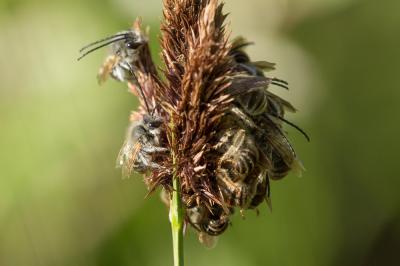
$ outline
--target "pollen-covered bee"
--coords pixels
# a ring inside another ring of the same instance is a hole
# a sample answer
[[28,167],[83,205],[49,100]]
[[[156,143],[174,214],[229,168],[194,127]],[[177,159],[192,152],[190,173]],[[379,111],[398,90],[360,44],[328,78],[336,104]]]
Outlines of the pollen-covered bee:
[[246,181],[247,177],[253,174],[254,171],[259,163],[260,155],[252,135],[247,132],[243,129],[237,128],[231,128],[226,130],[215,147],[218,152],[221,153],[221,157],[219,158],[216,172],[217,182],[221,185],[225,200],[230,205],[246,208],[250,201],[253,193],[252,190],[252,185],[249,185]]
[[106,38],[96,41],[85,46],[79,51],[83,54],[77,59],[79,60],[91,53],[105,46],[111,45],[109,54],[102,65],[98,73],[98,79],[99,83],[103,83],[110,76],[116,80],[123,82],[136,82],[136,77],[134,73],[136,61],[137,62],[141,47],[148,42],[145,36],[138,30],[131,29],[133,30],[124,31],[120,32]]
[[266,173],[265,169],[270,166],[270,163],[260,150],[258,146],[255,133],[257,129],[249,127],[248,123],[236,118],[234,114],[225,116],[220,126],[220,131],[216,138],[216,143],[214,146],[215,151],[218,155],[217,164],[215,172],[217,182],[224,198],[224,202],[231,207],[238,207],[241,209],[247,209],[254,205],[253,199],[262,187],[266,177]]

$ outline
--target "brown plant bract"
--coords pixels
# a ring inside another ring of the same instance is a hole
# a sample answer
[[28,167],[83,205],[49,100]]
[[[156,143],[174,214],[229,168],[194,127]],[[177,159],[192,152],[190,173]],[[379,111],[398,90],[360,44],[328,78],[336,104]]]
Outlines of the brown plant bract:
[[222,14],[222,4],[218,4],[217,0],[202,1],[196,0],[164,0],[164,15],[165,19],[161,27],[163,56],[166,67],[164,73],[168,83],[164,90],[160,91],[159,101],[165,108],[170,117],[170,123],[173,127],[168,127],[167,132],[171,152],[175,155],[177,175],[180,178],[183,198],[187,206],[194,202],[212,205],[216,202],[220,202],[219,195],[209,157],[212,146],[210,142],[216,132],[220,118],[224,115],[232,99],[227,90],[230,83],[231,65],[228,55],[230,48],[223,24],[226,16]]

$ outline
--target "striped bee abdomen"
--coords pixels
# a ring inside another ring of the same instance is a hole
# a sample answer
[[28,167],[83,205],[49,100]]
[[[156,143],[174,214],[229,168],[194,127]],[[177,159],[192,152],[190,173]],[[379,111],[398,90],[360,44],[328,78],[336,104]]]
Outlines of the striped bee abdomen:
[[265,88],[259,87],[261,88],[256,88],[240,96],[237,100],[238,102],[245,111],[247,113],[250,115],[255,116],[262,114],[267,110],[268,104],[268,98],[266,92],[266,88]]
[[229,177],[234,181],[246,179],[246,175],[252,171],[259,159],[259,152],[255,144],[253,137],[247,132],[243,129],[239,129],[239,130],[228,132],[231,136],[230,138],[222,138],[226,139],[226,143],[223,143],[223,145],[226,150],[219,160],[219,164],[218,168],[227,170],[227,172],[237,176],[233,176]]

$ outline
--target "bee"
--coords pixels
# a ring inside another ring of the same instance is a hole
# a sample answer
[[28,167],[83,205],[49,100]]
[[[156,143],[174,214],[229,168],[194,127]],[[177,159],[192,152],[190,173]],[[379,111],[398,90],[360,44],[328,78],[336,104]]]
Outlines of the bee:
[[126,138],[117,158],[117,167],[121,167],[122,169],[123,176],[129,176],[134,171],[141,173],[147,172],[149,170],[154,170],[161,169],[161,167],[158,163],[154,161],[154,157],[158,154],[167,152],[168,150],[160,146],[160,141],[161,129],[163,122],[163,120],[157,117],[145,114],[141,120],[132,122],[129,128],[128,127]]
[[221,234],[225,231],[229,224],[229,217],[224,211],[222,207],[215,205],[210,212],[206,206],[203,205],[191,207],[186,210],[186,214],[189,222],[194,228],[200,232],[203,232],[209,235],[213,236],[217,236]]
[[226,214],[222,207],[217,205],[213,206],[210,211],[206,206],[202,205],[203,206],[196,206],[186,209],[186,218],[188,222],[193,228],[199,232],[199,241],[208,248],[212,248],[216,245],[219,235],[223,233],[228,227],[230,223],[229,216],[233,211],[232,209],[230,214]]
[[275,64],[264,61],[252,62],[247,54],[243,49],[251,43],[240,37],[233,41],[230,55],[236,65],[236,72],[244,73],[247,75],[257,77],[265,77],[268,81],[267,86],[252,88],[235,99],[241,109],[251,117],[262,115],[267,112],[272,115],[283,117],[285,111],[296,112],[296,109],[288,102],[276,95],[268,91],[268,85],[271,84],[279,86],[289,90],[287,81],[276,78],[266,78],[263,71],[275,70]]
[[257,180],[261,180],[262,170],[267,163],[266,159],[261,154],[255,140],[254,135],[249,128],[246,128],[246,124],[242,123],[233,116],[227,116],[221,128],[221,132],[218,137],[218,141],[214,147],[217,152],[220,156],[217,163],[216,172],[216,178],[219,185],[225,201],[230,206],[237,206],[243,209],[248,208],[257,190]]
[[154,159],[158,154],[167,152],[167,149],[160,146],[160,138],[163,121],[160,117],[153,115],[154,111],[150,111],[149,105],[142,88],[138,83],[135,73],[136,68],[135,66],[138,61],[140,56],[141,48],[148,42],[144,35],[138,30],[128,30],[117,33],[113,35],[86,45],[79,51],[83,54],[77,59],[80,60],[89,54],[103,47],[110,45],[110,53],[105,60],[99,71],[98,75],[99,83],[104,82],[109,75],[117,81],[126,82],[134,82],[140,93],[145,105],[147,112],[141,119],[131,122],[126,134],[125,141],[117,157],[117,167],[121,167],[124,176],[129,176],[134,171],[141,173],[147,172],[149,170],[156,170],[162,168]]
[[[209,248],[211,248],[215,246],[219,235],[223,233],[227,228],[230,224],[230,216],[235,210],[227,208],[223,208],[219,205],[214,205],[208,208],[205,204],[198,205],[194,202],[186,202],[185,217],[185,222],[195,229],[199,234],[199,241],[204,245]],[[170,206],[170,201],[171,195],[166,189],[162,189],[160,194],[160,198],[169,209]]]
[[266,62],[251,62],[249,56],[241,49],[250,44],[241,39],[239,39],[233,43],[230,55],[236,65],[235,69],[238,74],[250,77],[263,77],[268,81],[266,85],[252,88],[241,94],[236,96],[230,108],[230,115],[225,116],[222,122],[220,133],[217,138],[217,143],[214,147],[220,155],[217,162],[216,172],[216,178],[220,188],[226,204],[232,207],[238,207],[242,210],[249,209],[254,209],[265,199],[270,207],[270,189],[269,180],[283,178],[291,169],[301,165],[293,148],[281,128],[281,124],[285,122],[299,130],[308,138],[307,134],[298,127],[283,118],[285,111],[296,112],[295,108],[288,102],[268,91],[268,85],[273,84],[287,89],[288,83],[279,79],[265,77],[263,71],[274,69],[274,64]]
[[109,76],[118,81],[125,82],[138,82],[134,73],[135,65],[139,58],[141,49],[148,41],[144,35],[137,30],[128,30],[119,32],[113,35],[86,45],[79,51],[83,54],[77,59],[80,60],[89,54],[97,50],[106,46],[111,45],[109,55],[107,56],[98,73],[98,79],[99,83],[104,83]]
[[269,177],[267,173],[267,171],[265,171],[259,175],[257,180],[254,185],[255,189],[255,191],[250,203],[249,208],[252,209],[256,209],[262,202],[266,201],[269,208],[272,210],[272,206],[270,198],[270,188]]
[[[274,140],[276,148],[268,151],[267,156],[271,157],[275,170],[273,176],[276,178],[281,178],[289,172],[293,163],[298,162],[293,158],[297,158],[293,148],[290,144],[281,128],[281,124],[285,123],[293,127],[303,134],[308,141],[310,140],[309,136],[298,126],[283,118],[286,111],[293,112],[297,110],[288,102],[276,95],[268,91],[268,85],[273,84],[288,89],[288,82],[275,78],[265,78],[269,81],[266,87],[258,87],[249,89],[248,91],[236,97],[235,101],[241,111],[247,115],[245,120],[243,114],[239,117],[254,129],[253,125],[258,124],[257,129],[262,132],[257,133],[265,138],[259,143],[266,143],[264,139]],[[233,42],[230,54],[236,64],[236,71],[245,73],[250,76],[261,77],[265,77],[264,71],[275,69],[275,64],[267,62],[252,62],[247,54],[243,49],[247,46],[251,44],[242,38],[237,38]],[[270,128],[275,134],[266,133],[265,130]],[[268,138],[264,137],[268,134]]]
[[[233,40],[231,49],[229,54],[233,60],[236,64],[235,68],[236,72],[244,72],[248,74],[248,75],[260,77],[265,77],[264,71],[270,71],[275,69],[275,64],[270,62],[264,61],[260,61],[252,62],[249,56],[243,49],[254,43],[248,42],[242,37],[239,37]],[[285,81],[274,77],[272,78],[268,78],[273,85],[279,86],[283,88],[288,89],[288,83]]]
[[[271,163],[268,172],[270,178],[276,180],[285,177],[291,170],[295,171],[297,175],[300,175],[304,168],[296,153],[279,124],[280,119],[267,114],[258,118],[257,121],[261,128],[264,128],[265,130],[254,135],[257,141],[265,144],[259,146],[262,153],[270,159]],[[292,126],[297,128],[309,139],[307,134],[295,125],[285,119],[285,123],[290,123]]]

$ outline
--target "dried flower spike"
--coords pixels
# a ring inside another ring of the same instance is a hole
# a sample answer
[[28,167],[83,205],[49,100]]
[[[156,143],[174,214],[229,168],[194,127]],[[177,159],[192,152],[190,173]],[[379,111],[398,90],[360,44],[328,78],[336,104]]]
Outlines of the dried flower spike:
[[277,78],[265,76],[264,72],[274,70],[275,64],[264,61],[252,61],[244,49],[251,44],[241,37],[230,41],[224,25],[226,17],[222,11],[223,5],[217,0],[164,0],[161,46],[165,67],[162,71],[165,79],[160,78],[150,54],[147,34],[143,33],[138,19],[131,30],[119,33],[84,48],[82,52],[96,45],[81,56],[112,43],[111,53],[100,71],[99,77],[102,81],[109,75],[115,79],[126,82],[133,93],[140,96],[141,106],[131,116],[131,124],[117,161],[127,176],[133,171],[146,173],[145,180],[151,192],[161,185],[167,198],[166,203],[171,207],[171,223],[181,230],[182,208],[186,210],[185,221],[200,233],[200,239],[205,242],[225,231],[230,223],[230,218],[235,210],[255,209],[265,200],[270,205],[270,180],[281,179],[292,170],[302,171],[302,166],[282,127],[287,124],[296,128],[308,138],[304,131],[284,118],[286,112],[296,112],[295,108],[288,102],[269,91],[269,87],[273,85],[288,89],[288,82]]
[[[249,44],[242,37],[230,42],[224,26],[225,15],[221,12],[223,5],[216,1],[193,1],[164,0],[164,14],[165,20],[161,28],[163,33],[161,41],[166,68],[164,72],[168,83],[159,91],[158,98],[168,117],[175,125],[173,130],[167,127],[166,139],[170,140],[173,134],[178,141],[166,143],[166,147],[176,155],[176,167],[181,186],[182,196],[187,209],[187,219],[198,231],[211,235],[223,233],[229,223],[229,217],[236,207],[241,210],[256,208],[265,198],[270,203],[269,180],[283,178],[291,169],[302,167],[282,128],[285,111],[296,111],[291,104],[268,91],[268,87],[272,85],[288,88],[287,82],[276,78],[265,77],[263,72],[274,69],[274,64],[267,62],[252,62],[243,49]],[[169,175],[167,167],[156,174],[165,177],[161,183],[168,184]],[[170,161],[163,165],[171,165]]]

